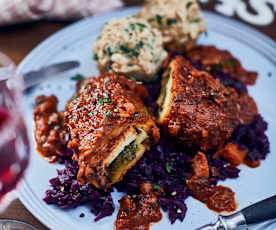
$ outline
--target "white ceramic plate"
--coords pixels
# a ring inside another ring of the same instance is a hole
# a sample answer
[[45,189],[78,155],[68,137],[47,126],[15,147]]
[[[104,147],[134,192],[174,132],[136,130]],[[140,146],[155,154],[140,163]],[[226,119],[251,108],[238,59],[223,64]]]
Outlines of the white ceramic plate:
[[[75,91],[75,83],[68,77],[76,73],[81,73],[85,75],[97,75],[96,65],[93,61],[91,48],[104,23],[113,18],[118,18],[136,13],[137,8],[124,9],[101,16],[85,19],[66,28],[55,34],[43,42],[26,57],[19,67],[19,71],[23,73],[56,62],[67,60],[77,60],[81,61],[81,67],[77,70],[41,84],[32,91],[25,95],[25,115],[32,146],[31,163],[20,192],[20,199],[29,210],[48,227],[54,230],[74,230],[78,229],[87,230],[111,230],[119,207],[117,200],[123,195],[116,192],[112,194],[117,208],[112,217],[105,218],[96,223],[93,221],[94,217],[90,212],[88,207],[80,207],[74,210],[64,211],[56,207],[45,204],[42,200],[46,190],[49,186],[49,179],[56,176],[56,169],[63,166],[49,164],[36,153],[33,137],[33,114],[34,96],[41,94],[56,94],[60,101],[60,109],[63,109],[65,103]],[[259,168],[253,169],[241,166],[240,178],[233,180],[227,180],[224,184],[231,187],[236,193],[236,197],[239,203],[239,209],[276,193],[276,169],[275,165],[276,159],[276,44],[270,39],[246,26],[229,19],[209,13],[205,13],[208,23],[208,36],[202,35],[199,40],[199,44],[213,44],[221,48],[229,50],[240,59],[243,65],[250,70],[255,70],[259,72],[257,84],[249,89],[250,94],[255,98],[261,113],[269,124],[268,134],[271,145],[271,152]],[[208,209],[201,203],[190,197],[186,202],[188,210],[185,220],[181,224],[178,220],[174,225],[170,225],[166,214],[164,214],[162,221],[152,227],[152,230],[183,229],[190,230],[215,220],[217,215]],[[83,218],[78,217],[82,211],[87,215]],[[272,72],[272,77],[268,77],[268,72]]]

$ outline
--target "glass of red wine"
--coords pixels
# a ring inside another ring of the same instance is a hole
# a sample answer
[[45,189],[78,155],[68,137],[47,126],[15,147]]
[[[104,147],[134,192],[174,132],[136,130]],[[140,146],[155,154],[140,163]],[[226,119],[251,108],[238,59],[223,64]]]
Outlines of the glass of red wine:
[[[16,190],[18,187],[28,165],[30,151],[28,138],[26,129],[22,115],[22,89],[23,84],[22,79],[16,72],[16,67],[10,59],[0,52],[0,212],[5,210],[5,209],[14,198],[16,198]],[[34,229],[26,227],[23,223],[21,228],[13,228],[14,221],[0,221],[0,229]],[[17,226],[19,226],[20,222],[16,222]]]

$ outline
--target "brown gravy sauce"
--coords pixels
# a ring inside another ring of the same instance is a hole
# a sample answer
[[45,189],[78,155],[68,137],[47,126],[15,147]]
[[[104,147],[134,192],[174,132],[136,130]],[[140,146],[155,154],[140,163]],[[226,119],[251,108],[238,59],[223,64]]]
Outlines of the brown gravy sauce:
[[235,200],[235,193],[229,188],[224,186],[218,185],[220,186],[212,186],[210,185],[208,179],[207,181],[203,179],[193,179],[187,181],[187,185],[190,190],[192,193],[193,197],[206,204],[207,207],[212,210],[220,213],[221,212],[231,212],[236,210],[237,206],[237,204]]
[[218,186],[210,184],[209,172],[209,168],[207,159],[204,153],[198,152],[193,159],[192,169],[193,173],[190,179],[186,181],[188,189],[191,191],[193,197],[206,204],[208,208],[217,212],[230,212],[235,211],[237,207],[237,203],[235,199],[235,193],[229,188],[224,186],[218,185]]
[[63,124],[63,113],[57,112],[57,106],[58,100],[54,95],[46,96],[42,95],[35,98],[36,104],[34,111],[34,117],[35,127],[34,134],[37,146],[37,151],[50,163],[57,161],[59,155],[63,155],[66,149],[66,142],[67,144],[66,135],[66,131]]
[[141,195],[125,196],[120,200],[120,207],[115,224],[115,230],[148,230],[153,223],[159,222],[162,218],[162,214],[159,207],[158,202],[157,193],[153,191],[153,187],[150,183],[146,182],[141,185]]

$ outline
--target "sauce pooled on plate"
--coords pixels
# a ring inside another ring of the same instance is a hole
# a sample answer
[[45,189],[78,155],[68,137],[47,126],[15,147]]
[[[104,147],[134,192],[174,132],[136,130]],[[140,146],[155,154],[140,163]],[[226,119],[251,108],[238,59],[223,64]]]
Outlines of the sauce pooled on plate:
[[115,230],[148,230],[151,224],[158,222],[162,219],[162,215],[158,203],[157,193],[153,191],[153,187],[149,182],[144,182],[141,186],[141,195],[125,196],[120,200],[120,207],[115,224]]

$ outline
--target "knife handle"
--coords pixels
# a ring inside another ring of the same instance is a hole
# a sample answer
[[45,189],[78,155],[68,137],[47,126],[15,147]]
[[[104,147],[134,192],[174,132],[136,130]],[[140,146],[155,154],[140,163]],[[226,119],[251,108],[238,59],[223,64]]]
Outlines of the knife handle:
[[248,225],[257,223],[265,221],[271,219],[276,218],[276,195],[261,201],[241,210],[241,211],[245,218]]

